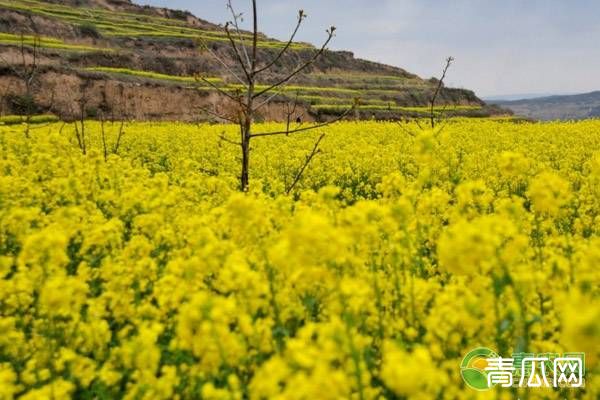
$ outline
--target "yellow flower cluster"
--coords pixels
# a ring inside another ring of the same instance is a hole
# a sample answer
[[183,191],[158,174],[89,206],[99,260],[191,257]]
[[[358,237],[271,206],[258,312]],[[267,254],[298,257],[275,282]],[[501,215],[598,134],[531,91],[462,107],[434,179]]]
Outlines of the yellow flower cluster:
[[[240,150],[231,144],[239,133],[235,126],[138,123],[127,125],[118,151],[114,151],[118,126],[105,125],[106,158],[98,122],[87,122],[88,153],[82,155],[70,125],[54,124],[32,130],[32,139],[25,139],[21,126],[0,127],[0,399],[119,399],[455,399],[510,398],[526,395],[531,399],[600,398],[600,122],[517,124],[508,121],[452,120],[440,131],[421,131],[417,126],[370,122],[342,122],[305,135],[254,139],[251,155],[251,187],[249,193],[236,192]],[[460,360],[469,350],[484,345],[508,357],[513,352],[586,352],[586,387],[576,392],[511,389],[480,394],[466,387],[460,376]],[[317,137],[325,132],[320,150],[290,195],[285,195]],[[259,124],[255,128],[265,133],[282,129],[276,124]]]

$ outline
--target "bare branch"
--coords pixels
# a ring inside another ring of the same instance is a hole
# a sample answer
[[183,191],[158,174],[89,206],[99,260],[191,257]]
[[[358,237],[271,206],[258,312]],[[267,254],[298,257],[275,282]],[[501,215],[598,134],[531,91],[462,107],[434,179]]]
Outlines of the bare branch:
[[236,145],[237,146],[241,146],[241,144],[240,142],[236,142],[231,140],[224,136],[223,132],[222,134],[219,135],[219,139],[224,142],[230,144]]
[[232,24],[235,29],[241,45],[246,61],[248,65],[248,68],[252,68],[252,64],[246,48],[245,42],[239,26],[239,20],[242,19],[243,14],[236,14],[236,13],[232,5],[231,0],[227,0],[227,7],[230,11],[232,15],[233,21],[232,19]]
[[446,64],[443,70],[442,75],[438,82],[436,89],[430,102],[430,118],[431,128],[435,128],[435,118],[434,111],[435,103],[440,92],[443,86],[446,75],[450,67],[454,60],[453,56],[446,59]]
[[124,121],[121,121],[117,137],[117,139],[113,147],[113,154],[118,154],[119,149],[121,142],[122,137],[124,134]]
[[263,101],[256,106],[253,107],[253,111],[257,111],[269,103],[276,97],[283,94],[283,89],[284,88],[280,87],[278,89]]
[[241,104],[241,100],[232,95],[209,80],[201,76],[197,75],[193,78],[195,78],[196,82],[201,81],[207,84],[216,90],[221,94],[236,102]]
[[424,127],[423,127],[418,119],[419,118],[415,118],[414,120],[418,127],[422,130],[424,130]]
[[232,117],[230,117],[222,114],[217,111],[213,111],[206,107],[198,107],[198,109],[207,113],[208,114],[220,119],[227,121],[231,123],[235,123],[236,124],[240,122]]
[[251,137],[263,137],[281,135],[288,135],[296,133],[303,132],[320,128],[330,125],[341,120],[356,108],[354,107],[346,110],[343,114],[336,118],[330,121],[323,123],[319,124],[291,130],[272,132],[260,133],[252,134]]
[[104,161],[107,162],[108,158],[108,152],[106,140],[105,129],[105,122],[104,117],[101,113],[100,117],[101,131],[101,136],[103,148]]
[[25,53],[25,37],[23,33],[21,33],[20,40],[21,65],[22,71],[21,73],[17,73],[17,75],[23,82],[25,86],[25,93],[24,106],[26,111],[25,124],[25,131],[24,133],[26,138],[30,138],[30,124],[34,108],[34,103],[32,91],[32,87],[36,76],[38,67],[37,62],[37,48],[39,44],[39,38],[34,37],[33,46],[33,58],[31,64],[28,65]]
[[236,43],[232,36],[230,29],[229,28],[230,24],[229,22],[225,24],[225,31],[228,39],[234,52],[234,54],[246,77],[248,81],[248,84],[252,80],[250,72],[244,62],[238,48]]
[[211,56],[225,68],[228,73],[236,79],[239,83],[243,85],[247,85],[247,84],[244,80],[239,77],[239,75],[234,72],[233,69],[224,62],[221,57],[220,57],[208,46],[204,40],[200,39],[199,38],[199,43],[202,45],[203,49],[207,50]]
[[82,153],[85,155],[87,154],[87,147],[85,131],[85,126],[86,108],[89,100],[88,95],[87,89],[90,82],[89,80],[85,80],[80,86],[81,97],[78,99],[79,111],[79,122],[81,126],[81,131],[77,130],[77,122],[75,122],[75,126],[77,131],[78,140],[81,137],[80,141]]
[[[256,0],[252,0],[253,23],[253,27],[252,58],[251,63],[252,79],[255,79],[255,75],[257,60],[258,36],[258,20],[257,5]],[[250,84],[250,79],[249,82]]]
[[269,69],[278,62],[281,58],[291,46],[303,22],[306,17],[306,15],[303,10],[299,10],[298,16],[298,20],[294,30],[293,31],[289,40],[273,60],[271,60],[268,64],[261,68],[255,71],[255,76]]
[[[446,120],[455,116],[458,115],[458,110],[457,105],[452,105],[452,110],[448,112],[448,117],[445,118]],[[445,104],[442,109],[439,112],[438,124],[444,120],[444,115],[447,111],[446,111],[448,108],[448,104]]]
[[457,106],[455,105],[454,104],[453,110],[449,113],[447,117],[445,119],[444,116],[445,110],[447,109],[447,105],[446,104],[440,112],[440,118],[438,118],[437,126],[442,125],[439,129],[438,133],[444,130],[450,118],[452,118],[458,114]]
[[403,125],[406,122],[403,120],[399,121],[398,120],[398,124],[401,129],[407,134],[410,136],[415,137],[416,137],[416,134],[414,132],[407,128]]
[[319,145],[325,136],[323,133],[318,139],[315,144],[312,150],[306,158],[304,163],[299,170],[295,177],[293,182],[286,190],[286,194],[289,195],[293,190],[297,184],[300,180],[304,172],[314,157],[320,153]]
[[330,42],[334,36],[336,28],[332,26],[327,32],[328,36],[326,40],[319,50],[307,61],[303,64],[298,67],[290,74],[276,83],[271,85],[255,94],[254,94],[253,98],[256,98],[286,83],[315,62],[323,53]]
[[78,143],[78,145],[83,154],[85,155],[85,149],[83,145],[80,133],[78,128],[77,121],[74,121],[74,125],[76,138]]
[[288,102],[285,103],[286,121],[286,129],[289,133],[291,121],[296,111],[298,104],[299,93],[297,90],[296,95],[294,99],[293,106],[294,107],[290,107],[290,103]]

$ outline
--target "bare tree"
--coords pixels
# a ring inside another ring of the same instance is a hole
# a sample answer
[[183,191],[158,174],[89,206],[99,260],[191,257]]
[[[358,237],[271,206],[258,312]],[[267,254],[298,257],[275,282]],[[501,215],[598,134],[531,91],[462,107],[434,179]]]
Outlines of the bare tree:
[[[107,120],[103,112],[100,112],[98,116],[100,122],[101,130],[101,138],[103,149],[104,160],[107,161],[109,154],[118,154],[121,143],[122,138],[125,133],[125,119],[121,119],[118,123],[116,131],[116,138],[112,146],[109,146],[106,136],[106,130]],[[111,117],[110,121],[110,125],[114,130],[115,123],[116,121]]]
[[117,137],[114,144],[112,148],[112,154],[118,155],[123,136],[125,135],[126,124],[132,120],[132,117],[129,111],[128,102],[125,93],[125,89],[123,85],[119,83],[119,92],[118,113],[120,117],[117,119],[114,112],[115,107],[113,105],[112,109],[111,124],[118,123]]
[[[441,91],[444,86],[444,81],[446,77],[448,71],[450,67],[454,61],[454,57],[449,57],[446,59],[446,63],[441,76],[437,83],[435,90],[430,100],[430,119],[431,129],[435,128],[436,123],[435,112],[435,105],[438,97]],[[445,107],[443,108],[442,113],[445,111]]]
[[25,116],[24,122],[25,124],[25,136],[29,138],[31,120],[36,111],[35,94],[34,90],[39,70],[38,60],[40,44],[41,39],[37,36],[33,36],[33,42],[31,46],[31,57],[28,57],[27,45],[24,34],[21,34],[20,39],[19,51],[20,55],[20,61],[18,64],[12,63],[0,56],[0,61],[8,67],[18,79],[22,81],[25,90],[24,95],[17,100],[18,104]]
[[117,133],[117,137],[114,144],[112,148],[112,154],[118,155],[122,139],[125,134],[125,121],[124,119],[120,121],[120,122]]
[[87,116],[89,99],[88,86],[90,85],[90,81],[86,79],[81,83],[79,88],[80,94],[79,98],[76,100],[77,106],[76,110],[71,110],[70,113],[72,115],[76,138],[79,147],[83,155],[87,154],[86,122],[86,118]]
[[[103,149],[104,158],[107,162],[109,154],[118,154],[122,139],[125,134],[125,125],[131,118],[128,110],[128,106],[124,88],[122,84],[118,84],[118,99],[116,95],[110,105],[108,100],[109,96],[107,92],[108,82],[106,79],[103,84],[102,98],[103,98],[98,115],[101,128],[101,138]],[[107,141],[108,122],[110,124],[110,128],[114,133],[116,130],[116,138],[111,147]]]
[[315,125],[291,128],[291,124],[286,124],[286,129],[276,132],[253,132],[253,125],[257,113],[277,96],[281,95],[284,86],[317,61],[333,38],[336,30],[333,26],[326,30],[326,38],[321,47],[317,48],[309,58],[299,63],[296,67],[262,87],[258,86],[259,80],[266,72],[271,71],[277,64],[291,49],[299,29],[307,16],[303,10],[299,10],[296,24],[289,39],[271,59],[266,61],[259,60],[259,37],[257,0],[251,0],[252,12],[252,30],[249,38],[242,30],[240,25],[243,21],[243,15],[236,12],[230,0],[227,0],[227,7],[233,19],[225,24],[224,29],[235,60],[235,66],[231,66],[207,45],[203,46],[223,67],[226,72],[239,84],[240,89],[234,91],[228,90],[201,76],[197,76],[197,80],[202,82],[216,90],[232,104],[234,112],[226,113],[220,112],[216,109],[207,112],[219,119],[237,124],[240,128],[240,142],[229,141],[241,147],[241,163],[240,190],[247,191],[249,183],[250,145],[253,138],[282,135],[287,135],[304,132],[328,125],[343,118],[351,109],[332,121]]
[[[428,102],[429,113],[428,117],[431,129],[435,129],[437,123],[441,121],[445,114],[447,108],[447,104],[443,106],[442,110],[438,113],[437,113],[435,108],[437,100],[444,86],[444,81],[450,67],[454,61],[454,57],[448,57],[445,62],[445,65],[440,79],[439,80],[431,78],[437,83],[434,91]],[[407,124],[409,122],[414,122],[421,131],[423,131],[427,129],[426,125],[423,125],[418,118],[411,118],[413,117],[403,118],[401,116],[397,123],[404,132],[413,137],[417,136],[417,133],[410,129]]]
[[104,161],[107,162],[108,158],[108,148],[106,139],[105,124],[105,120],[104,113],[101,112],[99,116],[101,127],[101,138],[103,149],[103,153]]

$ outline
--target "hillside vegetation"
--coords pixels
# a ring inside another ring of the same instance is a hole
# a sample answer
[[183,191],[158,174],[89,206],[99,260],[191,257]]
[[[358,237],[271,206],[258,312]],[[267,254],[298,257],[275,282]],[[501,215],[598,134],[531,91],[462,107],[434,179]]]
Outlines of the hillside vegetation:
[[[122,103],[126,102],[133,119],[175,119],[193,121],[201,118],[199,111],[202,106],[218,104],[223,100],[214,89],[198,83],[194,77],[199,75],[216,81],[229,90],[236,90],[234,82],[228,80],[222,65],[209,56],[206,47],[218,54],[235,68],[235,63],[222,28],[185,12],[137,6],[125,0],[69,1],[0,0],[0,56],[17,65],[21,60],[19,48],[22,41],[30,53],[35,37],[39,37],[41,68],[36,99],[41,108],[53,109],[57,114],[68,114],[68,110],[77,108],[76,99],[83,85],[88,98],[87,105],[92,117],[96,109],[111,114],[124,114]],[[327,51],[306,73],[299,75],[280,97],[281,101],[291,97],[300,99],[306,119],[326,119],[351,106],[358,97],[361,105],[359,117],[396,118],[403,115],[420,116],[437,83],[435,79],[425,80],[401,69],[354,58],[352,53]],[[499,109],[489,108],[469,90],[443,88],[438,102],[452,115],[473,115],[482,116],[500,113]],[[263,84],[268,84],[296,65],[299,59],[310,57],[316,49],[310,44],[294,43],[289,53],[276,64],[273,73],[265,76]],[[284,43],[261,35],[259,42],[259,59],[272,59]],[[22,85],[11,73],[11,69],[1,65],[3,72],[0,81],[0,90],[18,92]],[[276,104],[264,113],[265,119],[281,119],[281,111]],[[3,106],[11,112],[10,103]]]

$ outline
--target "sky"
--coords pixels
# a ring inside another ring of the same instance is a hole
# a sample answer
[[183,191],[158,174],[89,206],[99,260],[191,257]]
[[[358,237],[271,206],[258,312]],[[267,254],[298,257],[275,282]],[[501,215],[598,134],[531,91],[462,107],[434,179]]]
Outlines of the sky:
[[[309,15],[297,39],[315,44],[321,43],[325,36],[325,29],[332,25],[337,26],[337,35],[329,49],[352,51],[357,57],[401,67],[424,78],[439,76],[446,57],[453,56],[456,60],[447,78],[447,86],[472,89],[480,96],[488,98],[507,95],[537,95],[581,93],[600,89],[600,1],[594,0],[334,0],[259,0],[259,29],[269,36],[283,40],[288,37],[296,19],[298,10],[302,9]],[[135,3],[187,10],[201,18],[216,23],[224,23],[230,19],[224,0],[135,0]],[[234,7],[249,17],[249,0],[233,0]]]

